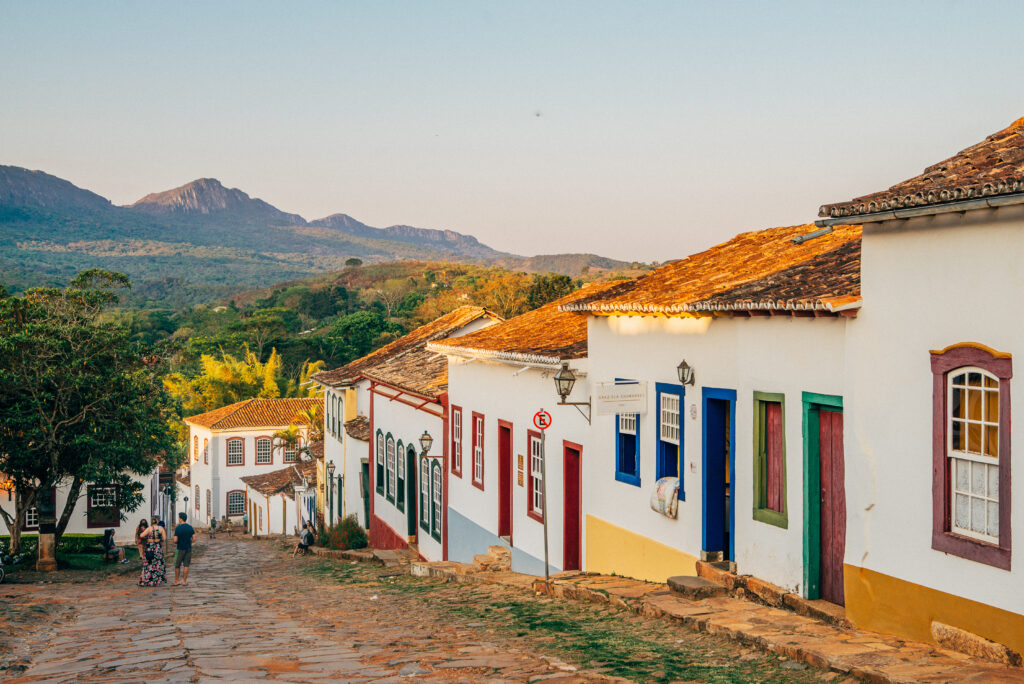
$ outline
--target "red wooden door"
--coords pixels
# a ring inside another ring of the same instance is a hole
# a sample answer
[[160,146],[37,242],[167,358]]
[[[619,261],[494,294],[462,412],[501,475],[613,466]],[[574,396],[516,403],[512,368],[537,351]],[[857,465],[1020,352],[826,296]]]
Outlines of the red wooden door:
[[564,449],[563,476],[564,483],[563,558],[563,570],[581,570],[581,523],[580,466],[581,455],[579,446],[565,444]]
[[512,477],[513,473],[512,454],[512,425],[504,421],[499,421],[499,432],[498,436],[499,448],[499,508],[498,535],[507,538],[511,544],[512,530],[512,490],[513,482]]
[[843,580],[843,564],[845,552],[846,513],[845,502],[843,435],[843,413],[823,409],[819,411],[820,497],[821,593],[822,599],[845,606]]

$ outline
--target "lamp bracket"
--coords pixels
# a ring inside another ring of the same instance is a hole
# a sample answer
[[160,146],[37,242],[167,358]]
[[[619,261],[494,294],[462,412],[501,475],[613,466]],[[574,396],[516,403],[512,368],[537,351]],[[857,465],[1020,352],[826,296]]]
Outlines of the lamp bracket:
[[[588,424],[591,424],[591,401],[583,402],[566,402],[564,398],[556,406],[574,406],[586,420]],[[586,411],[582,408],[586,406]]]

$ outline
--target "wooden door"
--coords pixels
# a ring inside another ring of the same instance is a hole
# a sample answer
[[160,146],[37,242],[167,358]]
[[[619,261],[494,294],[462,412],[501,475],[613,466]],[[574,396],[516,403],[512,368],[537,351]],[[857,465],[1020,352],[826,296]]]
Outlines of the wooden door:
[[845,501],[843,434],[843,413],[836,411],[820,409],[819,416],[820,506],[821,556],[821,598],[844,606],[843,567],[845,551],[846,514]]
[[581,447],[567,443],[564,445],[563,478],[564,483],[563,516],[563,570],[581,570],[581,498],[580,485]]
[[414,448],[410,447],[404,457],[406,458],[405,478],[406,494],[405,500],[406,504],[407,520],[407,536],[411,542],[416,538],[417,532],[417,519],[419,508],[417,505],[417,481],[418,471],[416,461],[416,453]]
[[512,448],[512,425],[504,421],[499,421],[498,437],[499,455],[499,507],[498,536],[506,538],[511,544],[512,532],[512,497],[513,477]]

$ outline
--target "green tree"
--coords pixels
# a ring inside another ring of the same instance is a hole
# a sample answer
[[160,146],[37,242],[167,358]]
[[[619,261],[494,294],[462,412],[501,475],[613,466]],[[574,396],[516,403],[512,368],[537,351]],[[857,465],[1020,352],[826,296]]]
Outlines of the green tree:
[[126,276],[93,268],[78,275],[66,288],[38,288],[27,291],[22,297],[11,297],[0,288],[0,450],[0,469],[13,484],[16,493],[13,511],[0,507],[0,513],[12,535],[12,549],[18,550],[25,512],[38,503],[39,493],[66,484],[71,489],[55,530],[58,540],[68,523],[86,482],[114,486],[122,515],[137,508],[143,497],[130,475],[151,475],[162,458],[172,467],[177,465],[173,439],[166,428],[173,404],[161,385],[162,357],[152,349],[132,342],[129,327],[104,313],[118,301],[116,290],[131,286]]
[[529,309],[534,309],[571,293],[580,287],[580,283],[569,276],[556,274],[534,275],[527,292],[527,301]]

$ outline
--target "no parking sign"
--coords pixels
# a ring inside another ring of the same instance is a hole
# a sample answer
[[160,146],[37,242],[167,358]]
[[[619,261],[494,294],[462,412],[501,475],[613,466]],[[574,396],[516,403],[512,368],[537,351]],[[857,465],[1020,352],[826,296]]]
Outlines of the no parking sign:
[[533,419],[534,425],[540,430],[545,430],[551,425],[552,419],[550,414],[546,410],[542,409],[534,414]]

